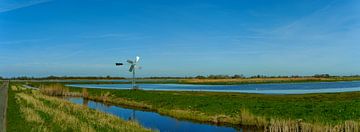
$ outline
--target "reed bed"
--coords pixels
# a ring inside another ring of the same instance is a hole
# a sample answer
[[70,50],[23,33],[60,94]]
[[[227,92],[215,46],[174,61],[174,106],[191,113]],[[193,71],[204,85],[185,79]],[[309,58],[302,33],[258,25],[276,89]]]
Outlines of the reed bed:
[[76,92],[70,92],[69,88],[65,87],[64,85],[58,84],[51,84],[49,85],[40,85],[40,92],[47,95],[52,96],[66,96],[79,97],[84,96],[80,93]]

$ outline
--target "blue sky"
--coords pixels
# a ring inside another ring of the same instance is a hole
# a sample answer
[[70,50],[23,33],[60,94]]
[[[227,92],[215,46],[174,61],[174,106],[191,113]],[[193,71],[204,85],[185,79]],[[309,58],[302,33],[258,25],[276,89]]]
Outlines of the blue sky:
[[187,76],[217,74],[272,75],[311,75],[319,73],[327,73],[337,75],[345,75],[360,74],[360,36],[360,1],[356,0],[229,0],[120,0],[0,0],[0,76],[46,76],[50,75],[87,76],[130,76],[126,68],[115,67],[113,63],[140,55],[143,69],[139,72],[139,76]]

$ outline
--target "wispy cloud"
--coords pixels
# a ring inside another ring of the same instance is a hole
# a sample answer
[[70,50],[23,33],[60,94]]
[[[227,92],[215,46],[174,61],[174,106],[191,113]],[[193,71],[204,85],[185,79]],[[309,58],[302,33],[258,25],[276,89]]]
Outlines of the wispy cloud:
[[4,2],[0,4],[0,13],[12,11],[18,9],[32,6],[37,5],[42,3],[46,3],[51,1],[53,0],[32,0],[28,1],[20,1],[22,2],[17,1],[13,2],[15,1],[1,1]]
[[16,40],[4,41],[0,41],[0,45],[17,44],[22,44],[31,43],[45,41],[50,39],[23,39],[21,40]]
[[[332,21],[334,20],[329,21],[324,21],[324,19],[328,19],[329,20],[329,15],[327,14],[332,14],[330,12],[333,7],[334,1],[332,1],[332,2],[317,10],[312,13],[299,18],[300,19],[295,20],[292,22],[286,25],[284,25],[272,31],[271,33],[279,34],[284,35],[290,35],[295,33],[302,32],[306,30],[316,31],[320,27],[328,26],[327,24],[334,22]],[[329,28],[333,28],[331,27],[326,27]],[[309,35],[307,34],[302,34],[305,35]]]
[[86,38],[108,38],[119,37],[123,37],[130,36],[128,34],[114,33],[106,33],[108,34],[104,34],[92,35],[87,35],[81,36],[79,37]]
[[140,35],[136,34],[120,33],[104,33],[106,34],[90,35],[86,35],[80,36],[80,38],[84,38],[99,39],[114,38],[118,38],[124,40],[135,40],[149,38],[149,36]]
[[248,40],[252,40],[256,39],[254,40],[270,39],[272,37],[260,34],[256,34],[254,35],[229,35],[219,36],[215,36],[215,38],[223,39],[227,39],[233,41],[239,41]]
[[350,38],[349,34],[353,34],[359,31],[358,28],[360,27],[358,23],[360,16],[358,13],[359,11],[356,6],[356,5],[339,1],[333,1],[328,4],[311,13],[282,26],[273,29],[261,30],[261,29],[253,31],[260,35],[267,36],[276,40],[280,40],[279,44],[280,43],[315,43],[324,44],[335,43],[335,41],[339,40],[338,37],[345,37]]

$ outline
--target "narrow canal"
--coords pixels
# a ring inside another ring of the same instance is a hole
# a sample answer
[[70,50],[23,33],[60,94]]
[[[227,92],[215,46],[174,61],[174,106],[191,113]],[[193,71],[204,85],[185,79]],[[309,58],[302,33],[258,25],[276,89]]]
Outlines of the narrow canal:
[[70,97],[72,98],[64,98],[71,102],[77,104],[85,105],[93,109],[112,114],[121,118],[125,120],[135,120],[141,124],[142,126],[163,132],[217,132],[221,131],[222,132],[246,131],[250,128],[243,128],[231,126],[218,126],[210,124],[199,123],[190,121],[180,120],[168,116],[160,115],[159,113],[123,107],[119,106],[107,105],[103,103],[86,100],[82,98],[76,98]]

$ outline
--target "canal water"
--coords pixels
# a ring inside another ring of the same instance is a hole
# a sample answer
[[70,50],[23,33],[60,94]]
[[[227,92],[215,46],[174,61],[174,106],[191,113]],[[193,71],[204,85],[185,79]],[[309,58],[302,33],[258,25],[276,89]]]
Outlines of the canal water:
[[[246,93],[269,94],[297,94],[320,93],[328,93],[343,92],[347,92],[360,91],[360,81],[350,81],[348,82],[323,82],[301,83],[292,83],[270,84],[254,84],[232,85],[201,85],[179,84],[138,84],[139,88],[143,90],[169,91],[196,91],[219,92],[231,92]],[[88,88],[109,89],[130,89],[132,84],[70,84],[66,86],[84,88]]]
[[[77,104],[85,105],[93,109],[112,114],[121,118],[125,120],[135,120],[141,124],[142,126],[163,132],[231,132],[240,131],[240,132],[244,131],[244,128],[239,128],[228,126],[219,126],[207,124],[198,123],[190,121],[180,120],[167,116],[161,115],[155,112],[145,111],[117,106],[103,104],[103,103],[86,100],[82,98],[75,98],[69,97],[71,98],[64,98],[71,102]],[[245,128],[245,131],[250,130]]]

